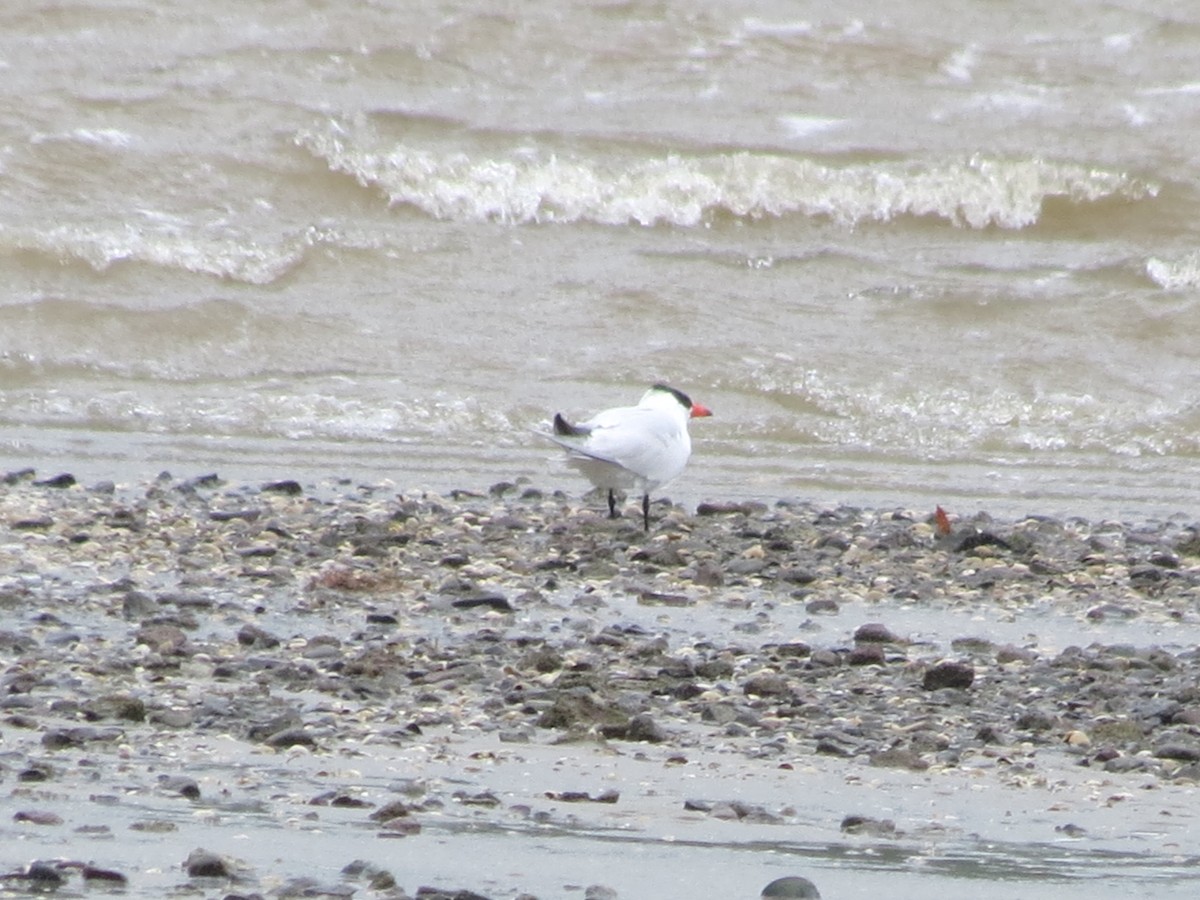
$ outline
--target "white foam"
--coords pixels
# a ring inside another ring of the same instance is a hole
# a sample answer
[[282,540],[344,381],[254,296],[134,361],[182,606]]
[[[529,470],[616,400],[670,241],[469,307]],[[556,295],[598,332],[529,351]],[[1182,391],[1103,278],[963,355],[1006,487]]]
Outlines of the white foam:
[[1147,274],[1157,285],[1166,290],[1194,289],[1200,286],[1200,250],[1176,260],[1165,260],[1151,257],[1146,263],[1145,267]]
[[392,205],[409,205],[435,218],[459,221],[497,221],[517,224],[585,221],[608,225],[625,224],[699,226],[722,214],[752,219],[791,216],[826,216],[849,225],[867,221],[888,221],[905,216],[933,217],[973,228],[1024,228],[1038,222],[1044,201],[1058,196],[1080,204],[1117,196],[1133,199],[1154,195],[1157,188],[1121,173],[1038,159],[1014,160],[978,158],[929,164],[889,160],[836,167],[798,157],[752,152],[623,159],[563,158],[528,153],[475,157],[459,151],[444,152],[402,144],[378,150],[370,134],[351,137],[340,127],[297,135],[296,142],[336,171],[383,192]]
[[842,127],[845,123],[843,119],[797,114],[795,115],[781,115],[776,119],[792,138],[805,138]]
[[280,278],[301,261],[311,236],[304,234],[272,244],[241,235],[210,235],[202,228],[180,224],[175,217],[150,215],[140,210],[147,223],[143,226],[128,224],[111,228],[76,224],[62,225],[47,229],[9,228],[0,225],[0,244],[83,261],[98,272],[120,263],[137,262],[224,278],[251,284],[269,284]]

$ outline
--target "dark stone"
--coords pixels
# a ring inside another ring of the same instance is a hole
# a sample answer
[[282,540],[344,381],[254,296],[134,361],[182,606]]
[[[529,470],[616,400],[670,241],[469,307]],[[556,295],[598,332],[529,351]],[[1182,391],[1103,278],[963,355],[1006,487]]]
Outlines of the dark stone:
[[1155,758],[1166,759],[1188,762],[1200,761],[1200,747],[1193,744],[1169,743],[1161,746],[1154,751]]
[[781,569],[778,576],[780,580],[788,583],[802,585],[809,584],[816,580],[816,575],[809,570],[792,566]]
[[972,685],[975,675],[973,667],[969,663],[961,662],[942,662],[926,670],[923,680],[923,689],[928,690],[937,690],[945,688],[965,689]]
[[483,593],[454,600],[451,604],[456,609],[471,609],[483,607],[501,612],[514,612],[514,608],[504,596],[491,593]]
[[630,741],[636,741],[652,743],[661,743],[667,740],[669,734],[650,716],[644,713],[635,716],[630,720],[626,733],[626,739]]
[[85,865],[82,870],[82,876],[85,881],[94,881],[103,882],[108,884],[121,885],[127,884],[128,880],[126,876],[120,872],[113,870],[100,868],[90,865]]
[[53,729],[43,735],[41,742],[44,747],[53,750],[80,747],[93,741],[109,742],[123,738],[125,733],[118,729],[100,729],[83,726],[67,728]]
[[525,669],[531,669],[543,674],[547,674],[561,669],[564,663],[564,659],[561,654],[551,648],[539,648],[528,653],[520,660],[520,666]]
[[266,492],[279,493],[291,496],[300,496],[303,492],[303,488],[297,481],[288,479],[267,483],[262,486],[262,491]]
[[895,837],[897,828],[892,820],[883,820],[861,815],[849,815],[844,817],[840,825],[840,830],[846,834],[866,835],[877,837]]
[[627,729],[629,718],[619,711],[601,703],[588,695],[560,694],[549,709],[542,713],[537,722],[538,726],[544,728],[568,728],[580,726],[605,725]]
[[188,776],[176,775],[161,775],[159,779],[159,785],[166,793],[177,794],[191,800],[200,800],[201,793],[197,782]]
[[399,624],[399,620],[395,615],[384,613],[368,613],[366,616],[366,623],[374,625],[394,626]]
[[209,489],[219,487],[223,482],[221,478],[215,473],[209,473],[203,475],[192,477],[181,482],[178,486],[178,490],[185,493],[193,493],[199,489]]
[[975,734],[975,739],[985,744],[1004,744],[1003,737],[999,731],[991,725],[984,725],[979,728]]
[[19,810],[13,816],[13,821],[18,822],[24,822],[36,825],[49,826],[55,826],[63,824],[63,818],[55,813],[44,810]]
[[855,643],[895,643],[899,640],[885,625],[878,623],[868,623],[859,627],[854,634]]
[[702,502],[697,506],[696,515],[704,517],[726,515],[738,515],[749,516],[766,510],[765,505],[751,501],[744,502]]
[[107,719],[115,719],[136,722],[141,722],[145,720],[146,712],[144,701],[128,695],[108,695],[86,702],[82,708],[85,716],[91,721]]
[[187,644],[187,638],[181,628],[175,625],[163,624],[149,624],[141,627],[135,632],[134,639],[136,644],[144,644],[154,651],[161,654],[182,654]]
[[807,644],[802,642],[789,642],[778,646],[773,650],[780,658],[801,658],[810,656],[812,652],[812,648]]
[[244,646],[267,648],[272,648],[280,646],[281,642],[279,638],[271,634],[260,627],[251,623],[246,623],[238,632],[237,637],[238,643]]
[[243,520],[248,522],[252,522],[257,520],[261,514],[261,510],[251,508],[249,509],[223,510],[214,510],[209,513],[209,518],[213,521],[222,522],[234,520]]
[[814,615],[835,615],[840,611],[840,607],[837,601],[827,598],[822,598],[808,602],[805,607],[807,612]]
[[848,654],[846,660],[849,665],[858,666],[877,664],[881,665],[886,663],[884,648],[881,644],[862,644],[852,649]]
[[53,527],[55,521],[49,515],[21,519],[11,522],[10,527],[15,531],[30,531],[47,530]]
[[369,818],[374,821],[381,822],[387,822],[394,819],[410,816],[410,807],[402,801],[392,801],[370,814]]
[[1042,710],[1035,709],[1025,711],[1018,716],[1015,723],[1017,728],[1029,731],[1047,731],[1056,727],[1057,723],[1056,717]]
[[1011,546],[1008,542],[996,535],[986,531],[969,535],[962,539],[955,548],[956,552],[965,553],[983,546],[995,546],[1007,550],[1012,550]]
[[218,878],[233,878],[233,873],[227,862],[221,856],[206,850],[198,849],[191,852],[184,864],[185,871],[189,877]]
[[752,675],[743,682],[742,689],[748,695],[773,697],[790,695],[791,689],[788,680],[777,672],[761,672]]
[[764,900],[820,900],[820,894],[816,887],[809,879],[797,876],[787,876],[773,881],[764,887],[760,896]]
[[35,861],[28,866],[23,877],[30,882],[32,887],[40,891],[47,890],[53,890],[62,885],[66,880],[65,876],[61,873],[57,867],[50,863],[39,861]]
[[298,728],[290,728],[274,733],[265,739],[264,743],[278,749],[282,749],[294,746],[301,746],[316,750],[317,743],[314,737],[302,727]]
[[69,473],[62,473],[50,478],[33,482],[37,486],[64,489],[74,486],[77,482],[75,477]]
[[705,559],[694,566],[691,579],[694,584],[707,587],[719,587],[724,585],[725,581],[724,573],[719,566]]
[[847,757],[852,755],[852,751],[842,746],[831,739],[826,737],[818,739],[815,749],[815,752],[822,755],[828,755],[838,757]]

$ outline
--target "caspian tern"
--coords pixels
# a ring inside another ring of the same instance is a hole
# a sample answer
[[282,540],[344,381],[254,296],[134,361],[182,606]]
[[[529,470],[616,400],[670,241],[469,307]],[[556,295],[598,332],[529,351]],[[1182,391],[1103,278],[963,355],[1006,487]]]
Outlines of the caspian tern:
[[608,409],[579,424],[572,425],[560,414],[555,415],[553,433],[542,433],[569,452],[569,463],[589,479],[595,487],[608,490],[609,518],[617,518],[615,491],[635,490],[641,493],[644,528],[649,532],[649,494],[678,476],[686,466],[692,448],[687,424],[690,418],[712,416],[710,409],[693,401],[681,391],[660,383],[650,388],[636,406]]

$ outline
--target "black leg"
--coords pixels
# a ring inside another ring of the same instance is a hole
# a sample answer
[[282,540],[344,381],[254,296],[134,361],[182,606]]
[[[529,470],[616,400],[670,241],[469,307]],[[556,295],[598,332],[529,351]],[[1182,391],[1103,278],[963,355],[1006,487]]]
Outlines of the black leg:
[[608,495],[609,517],[610,519],[614,519],[618,517],[616,510],[616,501],[613,489],[610,488]]
[[647,492],[643,497],[642,505],[644,524],[644,530],[648,533],[650,524],[649,513],[649,496]]

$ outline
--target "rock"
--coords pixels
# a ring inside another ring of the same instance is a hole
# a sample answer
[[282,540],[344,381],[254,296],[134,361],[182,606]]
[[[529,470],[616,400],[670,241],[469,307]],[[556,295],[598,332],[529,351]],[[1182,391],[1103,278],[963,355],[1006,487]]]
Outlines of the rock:
[[198,783],[193,779],[187,776],[177,775],[160,775],[158,781],[160,788],[168,794],[177,794],[186,798],[194,800],[199,799],[201,795]]
[[266,649],[277,647],[282,643],[279,638],[256,625],[247,623],[237,632],[237,640],[240,645],[250,647],[258,647]]
[[446,890],[422,885],[416,892],[416,900],[491,900],[487,897],[467,890]]
[[787,678],[777,672],[765,670],[754,673],[742,683],[742,690],[748,695],[754,696],[781,697],[790,695],[791,691]]
[[817,575],[812,571],[808,569],[795,566],[786,566],[780,570],[778,576],[779,580],[787,583],[799,585],[806,585],[816,581]]
[[145,704],[141,699],[127,695],[106,695],[86,702],[83,706],[84,715],[91,721],[106,719],[116,719],[134,722],[140,722],[145,721],[146,713]]
[[885,626],[880,623],[869,623],[861,626],[854,632],[854,639],[856,643],[897,643],[899,639]]
[[136,644],[144,644],[155,652],[162,654],[180,654],[184,652],[187,645],[187,636],[179,626],[163,624],[141,626],[135,633],[134,638]]
[[4,485],[12,486],[24,481],[31,481],[37,472],[32,468],[24,468],[22,469],[8,472],[3,475],[0,480]]
[[761,900],[820,900],[820,894],[813,882],[806,878],[798,876],[787,876],[773,881],[764,887],[760,895]]
[[939,663],[927,669],[924,674],[922,685],[925,690],[930,691],[948,688],[961,689],[969,688],[973,684],[975,676],[974,670],[970,663],[950,661]]
[[960,540],[954,550],[959,553],[965,553],[975,551],[982,547],[992,546],[1011,551],[1011,546],[1007,541],[992,533],[984,531],[968,535]]
[[284,749],[296,746],[306,747],[310,749],[317,749],[316,738],[303,727],[289,728],[273,733],[264,740],[265,745],[278,749]]
[[101,868],[91,865],[84,865],[81,873],[85,882],[93,881],[102,883],[108,885],[126,885],[129,879],[121,872],[114,870]]
[[55,890],[66,882],[66,878],[56,866],[48,862],[36,861],[28,866],[22,875],[23,879],[29,882],[32,889],[39,892]]
[[836,600],[828,598],[820,598],[807,603],[805,607],[806,611],[813,615],[835,615],[840,611],[840,607]]
[[1036,655],[1029,651],[1011,644],[1007,644],[997,648],[995,652],[995,661],[1000,664],[1005,664],[1017,662],[1026,663],[1033,663],[1036,659]]
[[760,513],[766,509],[764,504],[751,501],[745,502],[702,502],[697,506],[696,515],[703,517],[737,515],[748,516]]
[[42,745],[48,749],[56,750],[68,748],[81,747],[92,742],[111,742],[124,738],[124,732],[118,729],[100,729],[82,726],[77,727],[54,729],[47,731],[43,736],[41,740]]
[[76,478],[70,473],[62,473],[50,478],[33,482],[35,486],[63,489],[75,486],[77,482]]
[[48,530],[54,526],[55,522],[51,516],[44,515],[42,516],[30,517],[17,519],[10,523],[10,527],[15,531],[31,531]]
[[1043,710],[1034,709],[1025,711],[1019,714],[1015,722],[1015,726],[1022,730],[1038,732],[1049,731],[1058,727],[1058,718]]
[[852,666],[860,666],[876,664],[881,665],[886,663],[885,653],[882,644],[869,643],[856,646],[846,655],[846,662]]
[[262,486],[261,491],[269,493],[278,493],[290,496],[298,496],[304,493],[301,485],[295,480],[286,479],[267,483]]
[[45,810],[20,810],[14,814],[13,821],[26,823],[43,826],[55,826],[63,824],[63,818],[55,813]]
[[372,821],[385,822],[398,818],[406,817],[410,815],[411,808],[408,804],[402,801],[393,801],[388,803],[371,813],[369,817]]
[[629,722],[625,737],[629,741],[653,743],[662,743],[668,739],[668,734],[650,715],[643,713],[633,717]]
[[1154,754],[1155,758],[1189,762],[1200,761],[1200,746],[1191,743],[1168,742],[1155,749]]
[[895,837],[897,830],[895,824],[892,820],[882,820],[867,816],[859,815],[849,815],[844,817],[840,825],[840,830],[846,834],[865,835],[875,837]]
[[499,594],[484,592],[453,600],[450,605],[457,609],[469,609],[484,608],[500,612],[513,612],[514,608],[505,597]]
[[189,877],[200,878],[232,878],[234,874],[232,867],[228,861],[219,855],[203,849],[196,849],[190,853],[184,864],[185,871]]
[[616,726],[623,729],[628,727],[629,717],[618,710],[612,708],[587,695],[576,695],[560,694],[549,709],[542,713],[537,722],[540,728],[558,728],[587,727],[598,725]]

